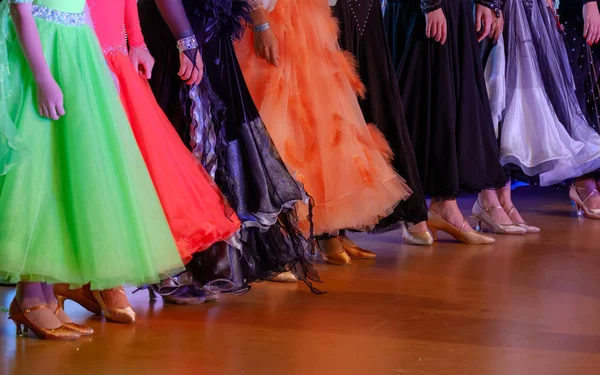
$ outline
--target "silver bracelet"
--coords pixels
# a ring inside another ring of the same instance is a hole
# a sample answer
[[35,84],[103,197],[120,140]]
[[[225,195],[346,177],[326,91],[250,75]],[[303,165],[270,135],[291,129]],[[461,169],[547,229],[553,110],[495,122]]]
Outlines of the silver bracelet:
[[254,27],[254,32],[262,32],[267,30],[270,29],[270,26],[268,22],[255,26]]
[[182,52],[193,49],[198,48],[198,44],[196,39],[194,35],[177,40],[177,47],[180,53],[181,52]]

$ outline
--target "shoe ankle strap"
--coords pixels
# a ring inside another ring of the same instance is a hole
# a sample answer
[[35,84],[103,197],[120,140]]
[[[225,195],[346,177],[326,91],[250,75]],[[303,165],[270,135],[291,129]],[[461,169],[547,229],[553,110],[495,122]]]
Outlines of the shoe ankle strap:
[[581,198],[581,196],[579,193],[580,189],[581,190],[588,192],[587,196],[586,197],[582,199],[582,203],[585,205],[589,198],[590,198],[593,196],[600,195],[599,191],[596,189],[590,189],[574,186],[579,197]]
[[40,309],[45,308],[49,309],[48,305],[44,304],[39,304],[41,305],[37,305],[30,308],[24,309],[21,310],[23,314],[27,314]]

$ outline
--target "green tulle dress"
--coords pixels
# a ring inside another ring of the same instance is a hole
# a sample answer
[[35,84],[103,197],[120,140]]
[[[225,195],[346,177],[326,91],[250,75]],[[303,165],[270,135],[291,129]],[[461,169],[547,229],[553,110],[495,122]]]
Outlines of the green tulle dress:
[[155,191],[128,122],[95,35],[85,23],[84,9],[85,0],[33,0],[33,9],[46,59],[52,74],[63,92],[66,115],[55,122],[40,116],[37,111],[36,88],[32,74],[20,47],[8,12],[9,3],[28,2],[23,0],[4,0],[0,6],[0,196],[0,278],[11,282],[28,281],[61,282],[77,286],[91,283],[92,289],[105,289],[124,284],[141,284],[157,282],[166,275],[182,271],[183,265]]

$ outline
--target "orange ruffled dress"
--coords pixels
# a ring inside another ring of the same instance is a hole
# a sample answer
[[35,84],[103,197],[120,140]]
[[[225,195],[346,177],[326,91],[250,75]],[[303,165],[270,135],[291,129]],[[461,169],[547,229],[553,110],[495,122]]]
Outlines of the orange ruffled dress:
[[146,80],[137,73],[128,55],[127,41],[130,48],[146,48],[139,24],[136,0],[87,0],[94,25],[108,64],[115,76],[118,84],[122,103],[126,111],[134,134],[148,169],[182,258],[185,263],[191,260],[192,254],[206,249],[216,242],[230,239],[239,229],[241,224],[235,213],[226,204],[220,192],[206,171],[196,163],[195,159],[185,146],[156,101]]
[[[338,25],[332,14],[327,0],[278,0],[269,16],[269,23],[278,40],[280,60],[277,68],[255,55],[253,30],[248,29],[236,49],[248,87],[272,138],[284,161],[314,200],[313,217],[315,234],[335,234],[344,229],[369,230],[382,218],[391,214],[395,206],[413,192],[390,166],[391,151],[383,136],[372,126],[365,123],[356,95],[364,92],[364,87],[358,78],[352,56],[342,51],[338,45]],[[305,217],[306,207],[299,207],[301,217]]]

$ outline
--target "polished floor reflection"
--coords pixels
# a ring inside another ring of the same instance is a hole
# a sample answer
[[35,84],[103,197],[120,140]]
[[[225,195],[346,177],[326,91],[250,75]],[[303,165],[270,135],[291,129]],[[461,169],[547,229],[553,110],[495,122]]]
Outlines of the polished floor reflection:
[[[102,323],[71,302],[66,308],[73,318],[91,325],[97,332],[92,338],[68,343],[45,342],[34,338],[14,338],[14,325],[6,319],[6,311],[0,314],[0,374],[50,375],[219,374],[370,374],[545,375],[600,375],[600,223],[576,218],[567,198],[567,190],[523,188],[516,191],[516,201],[530,223],[542,227],[541,235],[498,236],[496,245],[480,247],[455,244],[446,237],[430,248],[401,245],[400,233],[355,236],[357,243],[379,253],[374,261],[356,261],[349,268],[319,264],[325,295],[313,295],[301,284],[258,284],[244,297],[223,297],[220,302],[194,306],[163,306],[161,301],[151,304],[143,292],[130,297],[140,320],[133,326]],[[7,307],[14,293],[12,288],[2,287],[0,291],[0,307]],[[460,205],[469,210],[474,199],[465,198]]]

